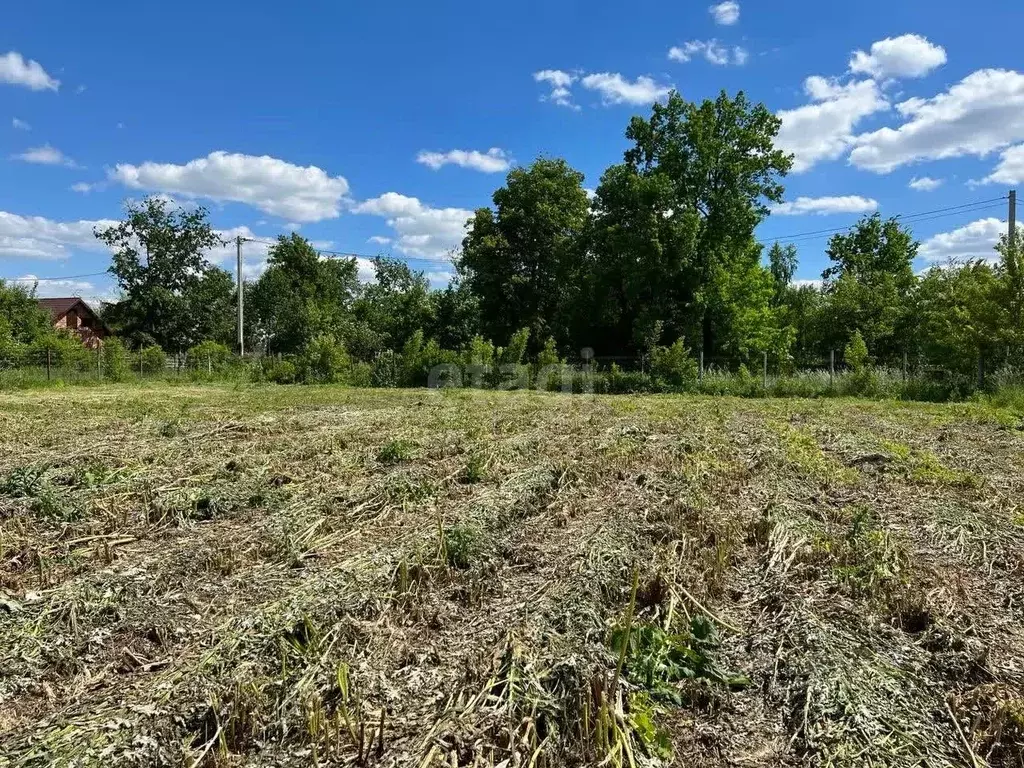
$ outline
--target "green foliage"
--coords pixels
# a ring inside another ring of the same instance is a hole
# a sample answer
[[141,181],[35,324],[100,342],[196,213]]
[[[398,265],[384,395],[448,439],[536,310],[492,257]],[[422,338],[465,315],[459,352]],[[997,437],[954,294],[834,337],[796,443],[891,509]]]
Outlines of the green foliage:
[[203,253],[224,243],[209,224],[207,211],[201,207],[178,207],[159,197],[150,197],[140,203],[126,202],[124,221],[94,232],[113,252],[110,271],[116,278],[124,298],[105,307],[103,319],[121,336],[136,345],[159,344],[162,348],[178,352],[205,339],[217,338],[218,329],[223,329],[225,313],[233,291],[230,275],[207,262]]
[[355,259],[322,259],[310,242],[293,232],[289,237],[281,236],[269,252],[268,268],[253,287],[248,298],[249,306],[250,334],[270,353],[296,353],[302,351],[317,337],[330,336],[343,343],[351,336],[366,340],[365,328],[356,325],[352,312],[352,305],[358,292],[358,269]]
[[320,334],[311,340],[303,349],[298,358],[296,365],[298,376],[303,382],[323,384],[344,382],[350,363],[350,359],[343,343],[330,334]]
[[867,346],[859,330],[855,331],[851,339],[846,346],[844,350],[844,358],[851,371],[856,374],[865,372],[869,370],[871,363]]
[[652,623],[616,627],[611,634],[609,645],[616,654],[622,654],[625,645],[625,672],[630,681],[640,686],[656,699],[667,700],[679,705],[684,703],[683,693],[676,684],[686,680],[705,680],[738,689],[750,683],[745,676],[728,672],[719,665],[715,658],[719,640],[713,624],[701,614],[697,613],[691,617],[687,630],[672,632]]
[[298,378],[298,370],[295,364],[289,360],[277,360],[271,359],[269,363],[264,367],[264,375],[267,381],[278,384],[291,384],[296,382]]
[[140,367],[143,373],[150,374],[160,373],[166,370],[167,356],[165,352],[157,345],[150,345],[143,348],[139,351],[140,361]]
[[191,370],[209,373],[220,373],[226,370],[232,358],[232,353],[226,346],[214,341],[204,341],[188,349],[186,356],[186,364]]
[[456,525],[443,529],[442,550],[443,558],[450,567],[461,570],[469,568],[473,561],[479,554],[481,550],[480,534],[477,530],[466,525]]
[[102,364],[102,373],[107,379],[117,382],[126,380],[132,372],[129,353],[123,342],[115,337],[108,337],[103,343],[101,348]]
[[413,450],[415,446],[410,442],[403,440],[394,440],[387,443],[380,448],[376,457],[379,462],[383,464],[390,465],[395,464],[409,460],[412,456]]
[[667,385],[673,387],[683,387],[692,386],[696,381],[698,374],[698,362],[693,359],[682,338],[678,338],[670,347],[657,347],[652,351],[651,360],[651,367],[653,376]]
[[372,365],[370,381],[372,387],[391,388],[400,386],[402,379],[402,360],[400,356],[391,350],[384,350],[378,354]]
[[29,289],[17,284],[7,284],[0,279],[0,347],[4,346],[5,340],[19,344],[31,344],[41,337],[51,332],[50,314],[40,308],[35,295],[35,288]]
[[479,208],[471,220],[457,265],[468,290],[480,299],[482,331],[492,338],[508,338],[519,329],[526,328],[536,341],[552,335],[566,340],[584,263],[583,238],[589,215],[589,201],[582,185],[585,177],[561,159],[538,158],[530,166],[512,168],[504,185],[493,194],[494,208]]

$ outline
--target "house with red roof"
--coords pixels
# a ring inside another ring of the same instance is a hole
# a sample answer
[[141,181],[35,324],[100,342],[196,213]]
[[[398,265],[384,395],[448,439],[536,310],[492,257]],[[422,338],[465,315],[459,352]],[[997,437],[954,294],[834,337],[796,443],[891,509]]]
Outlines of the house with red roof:
[[38,299],[39,306],[50,314],[54,329],[62,329],[77,334],[85,346],[92,348],[102,345],[102,339],[109,335],[109,331],[100,318],[88,305],[85,301],[78,297],[69,297],[65,298],[50,298]]

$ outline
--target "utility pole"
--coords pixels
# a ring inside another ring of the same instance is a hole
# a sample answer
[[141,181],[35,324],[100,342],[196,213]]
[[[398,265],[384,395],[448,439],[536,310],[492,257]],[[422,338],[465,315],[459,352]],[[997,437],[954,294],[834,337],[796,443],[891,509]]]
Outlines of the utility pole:
[[1016,221],[1016,190],[1010,190],[1008,197],[1008,234],[1009,240],[1008,245],[1012,250],[1015,246],[1015,238],[1014,240]]
[[237,336],[238,348],[240,357],[244,355],[244,336],[243,331],[244,297],[244,288],[242,266],[242,243],[243,239],[239,234],[236,238],[237,266]]

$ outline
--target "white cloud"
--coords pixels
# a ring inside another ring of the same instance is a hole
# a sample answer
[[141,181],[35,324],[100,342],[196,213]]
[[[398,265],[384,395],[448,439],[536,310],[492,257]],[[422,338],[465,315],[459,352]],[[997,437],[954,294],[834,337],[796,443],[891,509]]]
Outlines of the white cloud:
[[1001,153],[1000,161],[990,175],[983,179],[982,183],[1016,184],[1024,182],[1024,143],[1008,148]]
[[368,238],[368,242],[373,243],[379,245],[387,245],[392,242],[392,238],[383,236],[376,235],[378,236],[372,236]]
[[650,104],[668,95],[672,86],[657,83],[651,78],[647,76],[640,76],[631,82],[618,73],[604,73],[588,74],[582,78],[581,83],[585,88],[599,92],[602,97],[602,103],[606,105],[622,104],[641,105]]
[[533,73],[533,77],[536,82],[547,82],[551,87],[551,93],[546,97],[542,97],[558,105],[577,110],[580,108],[572,102],[570,87],[578,79],[576,75],[562,70],[543,70]]
[[932,191],[938,188],[943,184],[943,180],[925,176],[923,177],[915,177],[909,182],[908,187],[916,191]]
[[427,271],[424,275],[432,288],[439,289],[445,288],[451,281],[455,275],[450,271]]
[[94,190],[98,185],[84,182],[77,182],[70,187],[71,190],[80,193],[85,194],[90,192]]
[[15,158],[28,163],[50,165],[61,165],[73,168],[78,167],[74,161],[58,149],[48,144],[33,148],[14,156]]
[[749,54],[744,48],[737,46],[730,48],[725,46],[715,39],[705,41],[695,40],[686,42],[681,46],[673,46],[668,53],[668,59],[685,63],[691,61],[694,56],[702,56],[713,65],[723,66],[731,64],[741,67],[748,60]]
[[732,25],[738,22],[740,14],[740,7],[738,3],[733,0],[725,0],[725,1],[709,7],[709,12],[714,19],[715,23],[722,25]]
[[376,271],[373,263],[370,259],[356,256],[357,272],[357,279],[363,283],[371,283],[376,281]]
[[18,278],[8,279],[7,282],[14,283],[28,287],[36,286],[36,296],[40,298],[65,297],[73,296],[86,297],[96,303],[98,290],[94,283],[75,279],[49,279],[37,282],[40,279],[36,275],[29,273]]
[[961,262],[971,259],[982,259],[991,260],[997,257],[993,249],[998,242],[999,236],[1007,232],[1007,222],[991,217],[975,221],[949,232],[937,234],[921,244],[917,255],[928,262],[943,263],[950,261]]
[[892,38],[887,38],[873,43],[869,54],[861,50],[855,51],[849,63],[850,72],[866,74],[879,79],[913,77],[921,77],[945,63],[947,59],[945,49],[932,43],[922,36],[914,34],[907,34]]
[[810,214],[823,215],[842,213],[862,213],[876,211],[878,206],[877,200],[854,195],[847,196],[829,196],[816,198],[800,197],[793,201],[780,203],[771,207],[771,212],[777,215],[806,215]]
[[858,136],[849,160],[853,165],[880,173],[886,173],[904,164],[969,155],[983,156],[1024,138],[1024,74],[1009,70],[987,69],[973,72],[944,92],[929,99],[911,98],[897,105],[897,111],[907,120],[896,129],[887,127]]
[[376,198],[364,201],[353,208],[354,213],[378,215],[385,218],[396,234],[394,245],[397,250],[407,255],[431,259],[447,259],[450,252],[459,247],[464,236],[466,222],[472,215],[472,211],[459,208],[436,208],[423,204],[419,199],[392,192],[388,192]]
[[31,130],[31,125],[25,121],[22,120],[16,117],[12,118],[12,127],[15,129],[27,131]]
[[858,122],[866,116],[887,109],[889,105],[876,82],[870,79],[842,84],[820,76],[811,76],[804,81],[804,89],[812,103],[794,109],[778,111],[782,124],[776,143],[778,148],[795,154],[793,172],[806,171],[822,160],[832,160],[842,155],[855,139],[853,131]]
[[474,150],[464,150],[456,149],[444,152],[421,151],[416,157],[417,162],[436,170],[446,165],[451,164],[487,173],[506,171],[510,166],[510,159],[505,151],[493,146],[484,153]]
[[203,158],[199,158],[182,165],[147,162],[140,165],[119,164],[110,173],[110,178],[133,188],[174,193],[189,197],[245,203],[269,214],[304,222],[313,222],[337,217],[349,191],[348,181],[340,176],[332,177],[316,166],[301,167],[270,156],[256,156],[216,151]]
[[41,217],[26,217],[0,210],[0,257],[15,257],[48,260],[68,259],[74,250],[103,251],[106,247],[93,235],[93,228],[101,228],[117,224],[114,220],[83,220],[72,222],[59,222]]
[[39,63],[33,60],[25,60],[20,53],[12,51],[0,57],[0,82],[5,83],[24,86],[32,90],[58,90],[61,81],[52,78]]
[[808,287],[821,288],[823,284],[823,280],[819,277],[814,279],[796,279],[792,280],[791,285],[798,288],[803,287]]

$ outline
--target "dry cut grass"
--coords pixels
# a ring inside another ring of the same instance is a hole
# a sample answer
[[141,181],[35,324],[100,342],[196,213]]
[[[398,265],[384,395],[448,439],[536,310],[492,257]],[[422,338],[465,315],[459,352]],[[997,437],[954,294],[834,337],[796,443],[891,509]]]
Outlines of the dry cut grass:
[[932,406],[833,401],[752,401],[690,397],[590,397],[532,393],[152,386],[0,394],[0,766],[226,766],[259,765],[432,766],[1023,766],[1024,750],[1024,437],[1020,414],[974,406]]

